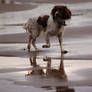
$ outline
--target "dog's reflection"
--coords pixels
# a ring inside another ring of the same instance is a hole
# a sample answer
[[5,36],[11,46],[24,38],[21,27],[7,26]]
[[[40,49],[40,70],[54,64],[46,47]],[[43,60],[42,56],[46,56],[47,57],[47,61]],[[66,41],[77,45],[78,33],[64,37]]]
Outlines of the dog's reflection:
[[76,91],[72,88],[67,87],[69,86],[57,86],[56,88],[56,92],[74,92]]
[[55,92],[75,92],[74,88],[71,88],[67,86],[57,86],[53,88],[54,87],[48,86],[44,86],[40,88],[44,88],[48,90],[53,90],[54,88]]
[[[55,92],[75,92],[75,90],[74,89],[67,86],[68,85],[60,86],[63,84],[61,83],[61,85],[59,86],[56,85],[61,82],[58,81],[51,82],[54,81],[51,79],[55,79],[58,80],[58,79],[62,81],[63,79],[64,81],[63,82],[67,82],[68,81],[67,78],[64,68],[64,62],[63,64],[64,58],[64,54],[63,53],[61,54],[60,63],[58,69],[52,68],[52,63],[54,59],[50,58],[51,57],[46,57],[42,58],[43,61],[42,63],[41,64],[41,65],[39,64],[38,64],[41,59],[40,59],[37,58],[37,54],[39,53],[34,53],[30,58],[30,64],[33,68],[30,72],[29,70],[27,75],[30,76],[34,75],[33,77],[35,78],[34,76],[41,76],[39,79],[39,77],[35,77],[38,78],[38,80],[36,79],[35,80],[41,88],[43,88],[47,90],[55,90]],[[43,65],[42,64],[44,62],[45,64],[46,62],[46,68],[40,67]],[[54,83],[54,86],[49,84],[52,82],[53,83]],[[40,83],[39,85],[40,82],[38,83],[37,81],[42,81],[41,85]],[[32,79],[33,82],[33,78]],[[46,84],[47,82],[48,84]]]
[[27,75],[39,75],[49,78],[53,78],[60,79],[67,80],[67,77],[65,73],[63,61],[65,59],[63,58],[64,54],[61,55],[60,64],[58,68],[59,69],[56,69],[52,68],[52,63],[51,65],[52,59],[49,57],[45,57],[44,56],[43,61],[47,62],[46,66],[46,70],[41,67],[41,65],[37,64],[37,59],[38,61],[37,57],[37,53],[33,54],[30,58],[30,65],[34,68],[30,71],[29,71]]
[[37,64],[36,57],[37,59],[37,52],[35,52],[30,58],[30,64],[33,68],[32,71],[28,71],[28,74],[26,75],[44,75],[44,72],[41,66]]
[[49,78],[53,77],[54,78],[67,80],[67,77],[65,73],[63,62],[64,61],[60,60],[60,65],[58,69],[55,69],[51,67],[51,63],[52,61],[50,57],[46,57],[42,60],[47,61],[47,67],[46,72],[46,76]]

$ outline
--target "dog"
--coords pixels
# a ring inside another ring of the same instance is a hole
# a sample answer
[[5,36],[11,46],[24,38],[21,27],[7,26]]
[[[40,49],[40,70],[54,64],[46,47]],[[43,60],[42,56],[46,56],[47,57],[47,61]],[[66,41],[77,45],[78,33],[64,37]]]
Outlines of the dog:
[[71,13],[70,9],[67,8],[67,6],[58,6],[60,5],[56,6],[52,9],[51,13],[52,17],[48,23],[48,26],[47,27],[45,41],[46,39],[46,45],[43,45],[43,48],[49,48],[50,47],[50,43],[49,38],[52,36],[56,36],[58,38],[61,50],[61,52],[67,53],[67,51],[64,51],[62,48],[62,42],[63,36],[64,26],[66,26],[65,20],[67,20],[71,18]]
[[50,43],[49,38],[52,36],[57,36],[58,38],[61,50],[63,52],[62,46],[62,42],[64,27],[66,24],[65,25],[65,20],[70,19],[71,17],[71,11],[65,6],[58,6],[60,5],[56,6],[52,9],[51,14],[51,18],[49,15],[45,15],[41,17],[40,15],[38,18],[39,19],[29,19],[27,23],[25,23],[24,28],[25,30],[29,32],[30,36],[29,34],[28,50],[30,51],[30,43],[32,42],[33,47],[34,45],[35,50],[38,50],[35,44],[36,38],[39,37],[39,36],[42,31],[43,30],[46,36],[45,35],[46,44],[41,47],[45,48],[49,48],[50,47]]

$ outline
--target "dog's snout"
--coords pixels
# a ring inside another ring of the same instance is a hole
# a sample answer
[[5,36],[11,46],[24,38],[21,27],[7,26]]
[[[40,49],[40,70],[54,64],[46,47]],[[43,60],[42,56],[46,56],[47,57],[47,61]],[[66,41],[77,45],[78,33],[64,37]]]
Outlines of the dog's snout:
[[55,16],[55,18],[57,18],[61,17],[61,13],[58,11],[56,11]]
[[55,13],[55,16],[58,16],[59,12],[57,10]]

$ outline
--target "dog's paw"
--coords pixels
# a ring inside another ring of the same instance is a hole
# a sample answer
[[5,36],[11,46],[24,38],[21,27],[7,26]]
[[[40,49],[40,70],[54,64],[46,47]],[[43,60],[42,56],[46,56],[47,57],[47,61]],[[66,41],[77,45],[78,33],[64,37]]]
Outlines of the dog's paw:
[[28,49],[28,52],[30,52],[30,49]]
[[35,51],[40,51],[40,49],[39,48],[35,48]]
[[45,57],[44,56],[43,61],[51,61],[51,58],[49,57]]
[[63,50],[62,52],[63,54],[67,54],[69,52],[67,50]]
[[41,47],[46,48],[50,48],[50,46],[48,45],[44,45]]
[[29,44],[27,47],[27,48],[29,51],[31,47],[30,46]]

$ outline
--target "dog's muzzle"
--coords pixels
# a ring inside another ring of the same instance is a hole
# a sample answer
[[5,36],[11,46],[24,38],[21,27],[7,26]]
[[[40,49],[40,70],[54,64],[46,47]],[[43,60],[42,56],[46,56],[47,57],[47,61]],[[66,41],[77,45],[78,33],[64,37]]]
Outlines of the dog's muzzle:
[[56,11],[56,12],[54,16],[55,19],[61,18],[62,20],[62,14],[59,13],[61,12]]

